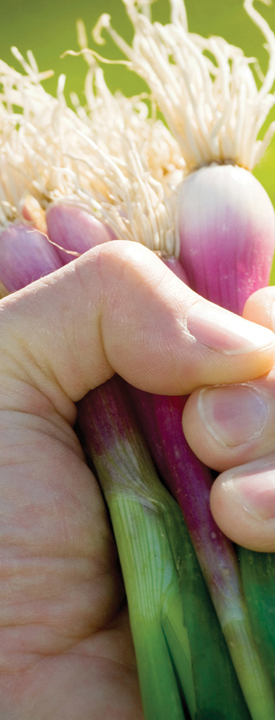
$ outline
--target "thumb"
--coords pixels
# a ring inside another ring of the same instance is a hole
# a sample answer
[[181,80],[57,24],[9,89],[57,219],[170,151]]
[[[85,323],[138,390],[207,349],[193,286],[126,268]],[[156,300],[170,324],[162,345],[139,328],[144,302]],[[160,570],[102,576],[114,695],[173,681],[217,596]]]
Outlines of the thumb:
[[273,332],[232,314],[202,299],[181,282],[153,253],[139,244],[123,241],[113,241],[94,248],[75,261],[1,301],[0,324],[2,361],[0,373],[22,380],[39,388],[55,405],[62,414],[72,413],[71,401],[77,402],[92,388],[104,382],[116,372],[133,385],[147,391],[164,394],[187,394],[199,385],[247,381],[268,371],[273,362],[275,349]]

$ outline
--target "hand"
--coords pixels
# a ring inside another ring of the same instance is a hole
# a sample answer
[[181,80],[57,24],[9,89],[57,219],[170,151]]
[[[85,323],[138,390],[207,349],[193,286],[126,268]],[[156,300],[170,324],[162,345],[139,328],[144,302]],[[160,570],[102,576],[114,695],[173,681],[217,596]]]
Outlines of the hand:
[[[189,399],[184,410],[183,425],[186,436],[192,448],[202,461],[222,473],[215,482],[211,494],[211,508],[217,523],[228,537],[239,544],[257,551],[275,551],[275,365],[272,370],[260,379],[229,387],[213,388],[196,390]],[[275,287],[269,287],[257,292],[248,300],[244,309],[244,315],[247,319],[261,324],[270,329],[275,330],[274,302],[275,298]]]
[[73,429],[76,418],[75,403],[92,388],[108,379],[116,371],[133,384],[148,391],[164,393],[186,393],[203,384],[247,381],[267,371],[274,361],[274,335],[270,331],[238,318],[200,299],[182,283],[147,248],[126,242],[114,241],[96,248],[64,268],[0,302],[0,676],[1,720],[141,720],[142,714],[135,663],[122,583],[114,544],[100,490],[84,459],[82,450]]

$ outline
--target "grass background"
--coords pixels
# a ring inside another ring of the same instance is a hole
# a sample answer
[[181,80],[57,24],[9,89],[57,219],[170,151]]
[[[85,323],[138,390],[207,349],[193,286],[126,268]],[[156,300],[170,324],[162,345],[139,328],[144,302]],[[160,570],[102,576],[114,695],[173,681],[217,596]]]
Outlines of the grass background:
[[[55,95],[57,78],[60,73],[66,73],[66,95],[68,100],[70,92],[74,90],[81,96],[87,64],[81,58],[59,57],[68,49],[78,50],[76,35],[76,19],[82,18],[86,27],[91,46],[101,52],[102,48],[94,45],[90,33],[100,14],[105,11],[112,16],[113,26],[130,42],[132,37],[132,27],[127,17],[121,0],[57,0],[1,0],[0,19],[0,38],[1,58],[10,64],[17,65],[10,51],[12,45],[17,46],[23,55],[30,48],[33,52],[41,70],[54,69],[56,76],[46,81],[45,88]],[[242,6],[242,0],[186,0],[189,29],[202,35],[221,35],[229,42],[242,47],[246,55],[257,57],[263,70],[266,71],[268,56],[263,47],[263,36],[247,16]],[[112,91],[119,88],[126,94],[136,94],[144,89],[143,83],[125,68],[118,66],[105,66],[105,73],[108,84]],[[255,174],[265,187],[275,207],[275,138],[260,164],[255,170]],[[165,23],[169,18],[169,0],[157,0],[153,6],[153,18]],[[275,32],[275,5],[268,6],[256,1],[255,6],[268,21],[271,27]],[[122,56],[110,40],[107,41],[103,54],[111,58],[118,58]],[[271,275],[275,284],[275,265]],[[271,114],[275,120],[275,110]]]

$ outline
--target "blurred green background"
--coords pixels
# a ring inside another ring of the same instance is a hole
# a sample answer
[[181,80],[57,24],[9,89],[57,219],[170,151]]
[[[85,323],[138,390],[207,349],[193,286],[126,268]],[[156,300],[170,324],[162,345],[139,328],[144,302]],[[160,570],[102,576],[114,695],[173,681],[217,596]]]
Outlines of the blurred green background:
[[[46,81],[45,88],[55,95],[57,78],[61,72],[67,75],[66,92],[67,100],[73,89],[81,97],[86,68],[83,58],[59,57],[68,49],[78,50],[76,35],[76,19],[83,18],[90,41],[90,46],[102,52],[102,48],[93,44],[90,32],[102,12],[109,13],[112,17],[114,26],[129,42],[132,37],[132,29],[121,0],[61,0],[0,0],[0,36],[1,58],[16,67],[16,62],[9,49],[13,45],[17,46],[23,55],[30,48],[33,52],[41,70],[54,69],[56,76]],[[266,71],[268,56],[263,47],[263,37],[258,29],[247,16],[242,6],[242,0],[186,0],[186,5],[190,30],[206,36],[213,34],[223,36],[228,42],[241,46],[246,55],[257,57],[263,70]],[[134,94],[143,90],[144,84],[125,68],[121,66],[105,66],[105,72],[108,85],[113,91],[119,87],[125,94]],[[275,141],[274,139],[263,160],[254,173],[265,186],[275,206]],[[153,18],[164,22],[169,20],[169,0],[157,0],[153,6]],[[255,6],[268,21],[271,27],[275,32],[275,4],[268,6],[256,1]],[[111,58],[123,57],[109,39],[103,50],[103,54]],[[275,267],[271,277],[275,283]],[[275,110],[271,112],[275,120]]]

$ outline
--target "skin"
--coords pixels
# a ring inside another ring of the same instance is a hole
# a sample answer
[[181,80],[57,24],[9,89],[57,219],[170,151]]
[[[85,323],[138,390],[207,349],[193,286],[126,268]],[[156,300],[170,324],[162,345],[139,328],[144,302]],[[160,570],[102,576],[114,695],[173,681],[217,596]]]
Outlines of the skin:
[[[216,325],[211,304],[201,300],[148,250],[132,243],[114,241],[94,249],[60,270],[0,302],[0,676],[1,720],[112,720],[143,720],[134,655],[123,587],[114,543],[100,490],[93,475],[86,465],[82,450],[73,428],[76,420],[76,403],[91,389],[118,372],[128,381],[145,390],[169,394],[189,393],[206,384],[247,382],[271,369],[275,356],[274,336],[243,320],[242,331],[259,338],[259,348],[242,351],[240,342],[233,338],[234,351],[223,350],[224,336],[223,327],[230,315],[222,310],[224,323]],[[202,332],[199,314],[203,307],[203,318],[213,316],[212,328],[208,338],[207,322]],[[189,328],[199,330],[197,339]],[[213,349],[213,337],[219,349]]]
[[[185,407],[183,419],[183,428],[189,443],[193,450],[203,462],[221,472],[213,486],[211,494],[211,509],[217,523],[228,537],[239,544],[256,551],[264,551],[275,552],[275,365],[272,369],[259,379],[230,387],[209,389],[206,393],[198,388],[189,398]],[[244,309],[244,317],[275,331],[275,287],[269,287],[258,291],[249,298]],[[211,423],[212,417],[219,417],[219,423],[223,425],[222,437],[216,432]],[[210,412],[202,406],[201,398],[205,395]]]

